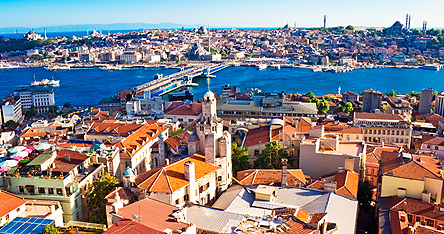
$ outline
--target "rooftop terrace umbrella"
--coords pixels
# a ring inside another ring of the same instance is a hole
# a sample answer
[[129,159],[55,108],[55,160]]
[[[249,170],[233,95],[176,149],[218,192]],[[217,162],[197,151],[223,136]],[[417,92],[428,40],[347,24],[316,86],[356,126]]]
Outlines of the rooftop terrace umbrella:
[[23,151],[30,153],[33,151],[34,151],[35,147],[29,147],[27,148]]
[[18,146],[14,147],[8,150],[9,153],[16,153],[24,150],[28,147],[22,146]]
[[19,161],[23,159],[23,157],[21,156],[15,156],[11,159],[14,160]]
[[51,145],[47,143],[42,143],[38,144],[35,148],[35,150],[39,150],[40,151],[45,150],[51,148],[52,145]]
[[8,171],[12,168],[10,167],[2,167],[4,168],[0,168],[0,172],[3,172]]
[[25,151],[21,151],[16,153],[10,156],[12,157],[19,156],[23,158],[23,157],[27,157],[29,153]]
[[101,148],[101,144],[95,144],[90,147],[92,149],[100,149]]
[[18,162],[19,161],[13,160],[7,160],[5,161],[0,163],[0,168],[7,167],[13,167],[17,166]]

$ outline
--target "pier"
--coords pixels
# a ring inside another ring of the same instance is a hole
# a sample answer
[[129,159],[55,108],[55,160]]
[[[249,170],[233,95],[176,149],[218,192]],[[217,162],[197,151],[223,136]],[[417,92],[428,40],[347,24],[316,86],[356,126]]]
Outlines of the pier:
[[152,81],[139,86],[135,88],[136,93],[150,91],[150,97],[153,97],[166,94],[174,90],[185,86],[189,86],[193,85],[193,78],[198,77],[211,77],[211,75],[232,65],[229,63],[225,63],[223,64],[219,64],[211,65],[213,64],[205,65],[200,65],[196,67],[178,72]]

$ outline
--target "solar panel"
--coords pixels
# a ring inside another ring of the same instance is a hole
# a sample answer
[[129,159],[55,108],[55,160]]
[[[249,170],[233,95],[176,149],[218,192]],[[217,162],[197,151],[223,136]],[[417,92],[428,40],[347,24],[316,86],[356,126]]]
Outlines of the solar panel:
[[52,224],[54,220],[46,219],[30,218],[20,217],[16,217],[15,219],[2,228],[0,229],[0,233],[15,234],[39,234],[44,230],[46,225],[48,224]]

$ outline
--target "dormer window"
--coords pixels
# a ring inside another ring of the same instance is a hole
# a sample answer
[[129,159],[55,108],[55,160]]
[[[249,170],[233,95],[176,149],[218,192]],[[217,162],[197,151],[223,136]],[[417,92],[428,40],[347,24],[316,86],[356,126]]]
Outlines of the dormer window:
[[118,133],[114,128],[111,132],[114,134],[118,134]]
[[92,133],[96,133],[99,132],[95,129],[92,129],[91,131]]
[[110,132],[106,129],[102,132],[107,133],[108,133]]

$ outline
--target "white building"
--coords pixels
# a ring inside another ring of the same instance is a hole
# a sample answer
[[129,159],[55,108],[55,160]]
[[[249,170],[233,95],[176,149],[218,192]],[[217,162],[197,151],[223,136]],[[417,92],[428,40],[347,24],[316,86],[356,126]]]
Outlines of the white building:
[[145,58],[145,61],[149,63],[153,63],[160,62],[160,55],[152,54],[147,54]]
[[17,123],[21,122],[22,116],[22,106],[20,100],[15,98],[11,96],[8,96],[8,97],[4,99],[4,102],[1,107],[1,114],[2,124],[4,124],[10,120],[12,120]]
[[33,90],[32,97],[32,102],[34,106],[36,109],[37,113],[44,113],[48,112],[50,107],[55,105],[54,93],[54,89],[42,90]]
[[120,61],[123,62],[126,60],[126,63],[135,63],[139,62],[142,58],[142,55],[140,53],[131,51],[127,51],[129,52],[124,52],[124,54],[120,55]]

